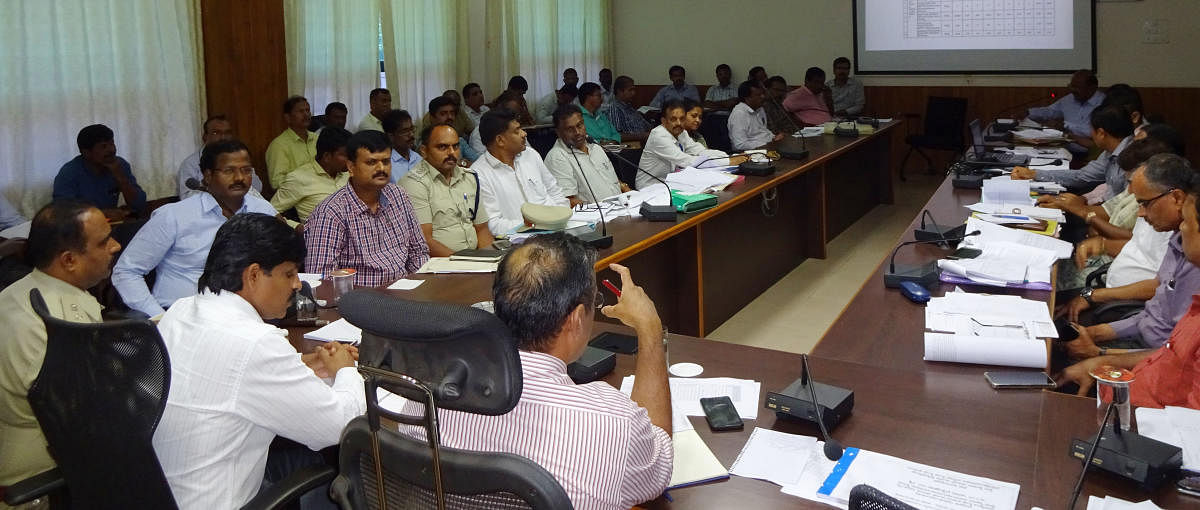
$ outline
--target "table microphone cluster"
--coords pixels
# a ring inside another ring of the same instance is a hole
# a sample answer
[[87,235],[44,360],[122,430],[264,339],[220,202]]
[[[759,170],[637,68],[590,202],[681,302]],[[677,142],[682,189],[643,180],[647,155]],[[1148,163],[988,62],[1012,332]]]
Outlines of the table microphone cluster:
[[[649,221],[676,221],[676,211],[672,202],[673,194],[669,186],[666,181],[647,171],[639,165],[634,163],[620,155],[615,153],[609,153],[622,161],[634,167],[639,171],[663,184],[667,188],[668,198],[666,205],[653,205],[646,201],[642,203],[639,210],[640,214]],[[587,137],[587,143],[595,143],[595,140],[591,137]]]
[[960,241],[968,237],[980,235],[982,231],[976,230],[972,232],[956,236],[941,236],[931,239],[908,241],[900,244],[893,251],[889,260],[888,270],[884,274],[884,285],[888,288],[899,288],[902,283],[908,281],[914,282],[924,287],[928,288],[937,282],[939,272],[935,260],[923,264],[913,265],[896,265],[895,258],[901,247],[917,244],[942,244],[948,247],[950,243]]
[[853,390],[815,382],[811,377],[807,354],[801,354],[802,368],[801,377],[781,391],[767,393],[765,407],[776,412],[776,416],[793,418],[817,424],[824,442],[824,454],[830,460],[840,460],[845,448],[829,434],[829,430],[841,423],[852,411],[854,403]]

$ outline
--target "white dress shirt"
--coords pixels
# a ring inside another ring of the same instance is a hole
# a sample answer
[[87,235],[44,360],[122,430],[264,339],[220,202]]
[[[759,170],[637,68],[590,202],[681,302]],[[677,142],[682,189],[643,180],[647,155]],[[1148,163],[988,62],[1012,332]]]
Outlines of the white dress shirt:
[[774,140],[774,135],[766,126],[766,116],[763,109],[752,110],[745,102],[739,102],[732,110],[727,122],[732,148],[737,151],[741,151],[758,148]]
[[1132,236],[1113,260],[1109,268],[1106,279],[1106,287],[1113,288],[1122,286],[1145,280],[1156,278],[1158,270],[1166,254],[1173,232],[1158,232],[1142,218],[1138,217],[1132,230]]
[[[715,167],[728,165],[727,154],[719,150],[707,149],[702,145],[694,141],[683,131],[679,137],[674,137],[664,126],[660,125],[651,130],[639,163],[641,168],[663,180],[667,174],[685,167]],[[659,182],[639,171],[636,180],[637,188],[641,189]]]
[[489,107],[485,105],[480,105],[479,111],[477,112],[467,105],[463,105],[463,108],[467,115],[473,123],[476,129],[472,132],[478,131],[480,120],[483,114],[489,111]]
[[575,196],[587,203],[593,203],[621,193],[620,184],[613,166],[603,148],[596,144],[588,144],[586,153],[574,147],[570,147],[559,138],[548,153],[545,160],[545,164],[555,178],[565,196]]
[[569,201],[536,151],[528,148],[517,155],[514,161],[515,168],[501,162],[488,151],[471,165],[471,169],[476,172],[480,182],[480,201],[489,218],[488,225],[490,231],[495,234],[508,234],[525,224],[520,208],[526,202],[551,206],[569,206]]
[[381,119],[376,118],[373,114],[367,113],[358,123],[356,132],[359,132],[367,130],[374,130],[383,132],[383,129]]
[[209,510],[241,507],[258,492],[263,480],[269,445],[277,434],[318,450],[338,443],[342,430],[351,419],[365,413],[363,380],[353,366],[338,370],[331,387],[313,373],[289,342],[285,331],[263,322],[253,306],[234,292],[206,292],[179,300],[167,311],[158,326],[171,360],[171,377],[169,394],[165,410],[153,437],[153,446],[180,509]]
[[[179,168],[178,175],[178,195],[180,200],[186,199],[195,194],[201,193],[204,191],[191,189],[186,186],[187,180],[193,178],[200,182],[204,179],[199,165],[202,149],[197,151],[183,160]],[[262,182],[256,173],[252,177],[252,187],[248,194],[259,198],[263,198],[261,194]]]

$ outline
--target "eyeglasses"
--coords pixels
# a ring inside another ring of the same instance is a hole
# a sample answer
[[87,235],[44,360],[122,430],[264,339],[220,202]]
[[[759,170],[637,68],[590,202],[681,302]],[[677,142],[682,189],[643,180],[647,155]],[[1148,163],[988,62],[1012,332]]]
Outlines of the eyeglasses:
[[1172,188],[1167,190],[1161,194],[1155,197],[1149,199],[1143,200],[1136,200],[1139,207],[1144,208],[1149,208],[1154,202],[1163,197],[1171,193],[1176,188]]
[[235,174],[243,176],[251,176],[255,174],[255,168],[251,166],[245,167],[228,167],[215,169],[214,172],[226,178],[234,176]]

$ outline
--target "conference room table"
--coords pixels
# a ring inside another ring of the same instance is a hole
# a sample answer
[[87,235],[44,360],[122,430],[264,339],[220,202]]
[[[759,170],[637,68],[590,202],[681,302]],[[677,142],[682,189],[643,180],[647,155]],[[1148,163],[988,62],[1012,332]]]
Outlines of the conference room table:
[[[887,254],[881,254],[881,264],[814,349],[810,362],[815,380],[855,391],[855,411],[831,433],[843,444],[959,472],[1020,484],[1021,488],[1017,508],[1064,508],[1081,464],[1067,453],[1072,438],[1090,438],[1097,426],[1096,400],[1038,390],[992,390],[983,377],[983,372],[996,367],[922,361],[924,308],[905,300],[895,289],[883,289],[882,276]],[[764,407],[766,392],[780,390],[800,377],[800,355],[672,333],[668,348],[671,363],[694,362],[705,368],[702,377],[733,377],[760,380],[759,415],[740,431],[711,432],[702,417],[690,417],[693,427],[726,468],[731,466],[755,427],[820,437],[815,425],[779,417]],[[733,476],[728,479],[670,491],[671,499],[663,497],[644,505],[649,508],[828,508],[823,504],[780,493],[778,486],[764,481]],[[419,287],[408,291],[380,290],[407,299],[468,305],[489,300],[493,274],[418,274],[407,277],[424,281]],[[1177,494],[1169,484],[1150,495],[1140,492],[1132,483],[1095,471],[1085,486],[1084,494],[1109,494],[1135,501],[1149,497],[1165,508],[1200,508],[1200,500]],[[979,191],[953,189],[948,178],[925,205],[941,223],[961,222],[967,213],[961,206],[979,201]],[[909,263],[933,260],[946,254],[940,247],[919,245],[897,258]],[[603,380],[618,388],[623,377],[633,372],[635,356],[618,354],[616,369]],[[655,225],[635,219],[620,230],[632,233],[638,221],[664,239],[682,229],[676,224]],[[637,259],[614,248],[602,251],[596,267],[600,271],[609,263]],[[301,338],[310,328],[289,328],[290,339],[299,351],[310,351],[317,343]],[[660,310],[672,300],[672,292],[648,291]],[[1052,304],[1052,292],[1019,291],[1023,296]],[[597,321],[594,331],[630,332],[623,326]],[[652,276],[643,268],[634,268],[634,280],[641,284]],[[336,309],[321,309],[320,316],[328,321],[338,318]],[[953,287],[943,286],[934,290],[935,296]],[[742,251],[753,251],[753,245],[741,244]],[[637,244],[626,239],[625,250]],[[318,297],[330,287],[322,284]]]

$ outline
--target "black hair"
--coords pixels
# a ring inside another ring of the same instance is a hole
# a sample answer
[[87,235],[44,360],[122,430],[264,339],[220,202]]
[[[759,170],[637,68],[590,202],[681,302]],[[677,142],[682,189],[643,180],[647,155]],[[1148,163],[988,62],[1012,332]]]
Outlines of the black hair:
[[586,82],[579,86],[578,91],[578,97],[582,99],[591,95],[601,90],[601,86],[597,83],[591,82]]
[[84,127],[80,130],[77,136],[77,146],[80,151],[89,150],[99,143],[113,141],[114,139],[114,132],[109,128],[102,124],[95,124]]
[[1162,141],[1171,147],[1173,153],[1182,156],[1186,156],[1186,143],[1180,132],[1169,124],[1161,123],[1153,123],[1143,126],[1142,130],[1145,134],[1147,138],[1151,138]]
[[748,72],[747,77],[749,78],[753,77],[753,75],[759,72],[761,72],[765,73],[765,68],[762,66],[753,66]]
[[675,109],[683,109],[685,115],[688,109],[684,100],[678,99],[670,99],[662,104],[661,113],[664,117],[668,111]]
[[507,88],[510,90],[515,90],[528,91],[529,86],[527,80],[523,76],[519,75],[515,75],[509,79]]
[[228,122],[227,116],[223,114],[216,114],[218,115],[213,115],[207,118],[202,125],[202,130],[203,134],[207,134],[209,124],[216,121],[224,121]]
[[569,95],[572,99],[578,97],[578,89],[576,85],[571,84],[567,84],[562,87],[556,91],[556,94],[565,94]]
[[786,81],[781,75],[777,75],[769,78],[765,81],[764,85],[768,87],[772,86],[776,82],[782,83],[786,88],[787,84]]
[[498,96],[494,104],[496,108],[503,108],[503,105],[508,102],[517,102],[517,108],[520,108],[520,105],[522,98],[520,94],[512,91],[507,91]]
[[1127,171],[1133,171],[1144,163],[1151,157],[1157,154],[1172,152],[1169,145],[1159,140],[1151,138],[1143,138],[1145,139],[1135,140],[1128,144],[1125,148],[1118,156],[1117,160],[1121,169]]
[[804,78],[806,82],[816,79],[819,77],[823,79],[827,75],[821,68],[817,67],[811,67],[806,70]]
[[281,264],[291,262],[301,265],[306,255],[306,247],[301,235],[274,216],[257,213],[241,213],[233,216],[218,229],[208,254],[203,272],[198,281],[198,291],[208,290],[214,293],[224,291],[237,292],[243,289],[242,274],[246,268],[256,263],[268,274]]
[[340,111],[344,113],[348,113],[348,108],[344,103],[340,102],[331,102],[325,107],[324,114],[329,115],[336,111]]
[[296,105],[302,102],[308,102],[306,98],[302,96],[296,95],[288,98],[283,102],[282,109],[282,113],[286,114],[290,114]]
[[454,100],[443,95],[433,98],[428,104],[428,111],[431,116],[438,110],[446,106],[453,106],[457,109],[457,105]]
[[612,70],[609,68],[602,68],[600,71],[600,73],[609,72],[607,73],[612,74]]
[[669,75],[674,73],[678,71],[685,74],[686,76],[686,71],[683,66],[677,65],[672,65],[669,69]]
[[719,72],[721,69],[725,69],[731,72],[732,72],[731,67],[727,64],[722,63],[717,66],[716,65],[715,72]]
[[1145,162],[1144,176],[1149,183],[1161,190],[1176,189],[1189,193],[1197,193],[1200,189],[1200,176],[1187,160],[1180,156],[1169,153],[1162,153],[1153,156]]
[[446,127],[455,131],[455,135],[458,136],[457,129],[451,124],[436,124],[430,123],[422,128],[419,137],[419,143],[422,145],[427,145],[429,140],[431,137],[434,130],[439,127]]
[[621,75],[614,80],[613,85],[613,91],[619,91],[634,86],[634,80],[630,77],[625,75]]
[[323,155],[334,153],[339,149],[344,149],[352,134],[347,130],[333,126],[326,126],[318,136],[316,143],[316,159],[319,160]]
[[490,146],[499,135],[508,130],[511,122],[515,121],[517,117],[517,113],[504,108],[496,108],[484,113],[480,119],[478,128],[480,131],[481,142],[486,146]]
[[[685,113],[690,111],[696,108],[702,108],[702,103],[696,100],[689,97],[686,97],[681,100],[683,109]],[[665,106],[664,109],[665,112]]]
[[739,85],[738,90],[738,97],[743,101],[751,95],[753,90],[756,89],[762,90],[762,86],[753,80],[746,80]]
[[845,64],[850,67],[851,63],[849,58],[843,56],[841,57],[837,57],[833,62],[833,67],[837,67],[840,64]]
[[236,139],[216,141],[205,145],[202,150],[199,162],[201,170],[215,170],[216,168],[218,157],[223,154],[233,153],[245,151],[249,154],[249,149],[244,143]]
[[65,251],[83,252],[87,249],[83,222],[81,216],[87,211],[96,208],[92,204],[81,201],[66,199],[60,199],[52,202],[41,208],[32,219],[25,252],[26,264],[41,269],[47,269],[59,255]]
[[590,308],[595,304],[596,288],[594,266],[596,254],[592,248],[574,236],[560,232],[534,236],[506,255],[499,263],[492,290],[496,316],[506,324],[517,340],[519,349],[530,351],[543,351],[551,347],[549,341],[561,331],[569,315],[580,305]]
[[1124,108],[1127,114],[1131,114],[1135,112],[1144,114],[1143,103],[1140,93],[1130,85],[1121,83],[1112,85],[1107,89],[1105,98],[1102,102],[1099,107],[1112,106],[1118,106]]
[[1117,106],[1108,106],[1106,107],[1098,107],[1090,114],[1090,124],[1093,129],[1102,129],[1111,136],[1122,139],[1131,135],[1135,129],[1129,115],[1124,108]]
[[375,100],[379,95],[386,94],[390,97],[390,91],[386,88],[374,88],[369,94],[369,100]]
[[1085,74],[1086,78],[1086,83],[1091,86],[1098,86],[1098,79],[1094,71],[1090,69],[1081,69],[1076,72],[1081,72]]
[[571,116],[577,114],[582,114],[582,111],[580,107],[574,104],[569,103],[567,104],[558,105],[552,115],[553,125],[555,128],[559,128],[562,122],[563,122]]
[[365,130],[356,133],[350,137],[346,144],[346,149],[347,157],[352,161],[356,161],[357,155],[359,149],[364,149],[371,153],[390,151],[391,145],[388,138],[383,132],[372,130]]
[[462,89],[462,94],[464,98],[468,95],[470,90],[477,88],[481,89],[480,84],[472,82],[465,85]]
[[564,76],[568,74],[568,73],[572,73],[578,76],[578,72],[575,68],[571,67],[564,69],[563,74]]
[[[394,109],[387,112],[381,120],[380,118],[384,132],[390,134],[397,130],[404,121],[412,122],[412,116],[405,110]],[[352,158],[354,156],[350,154]]]

